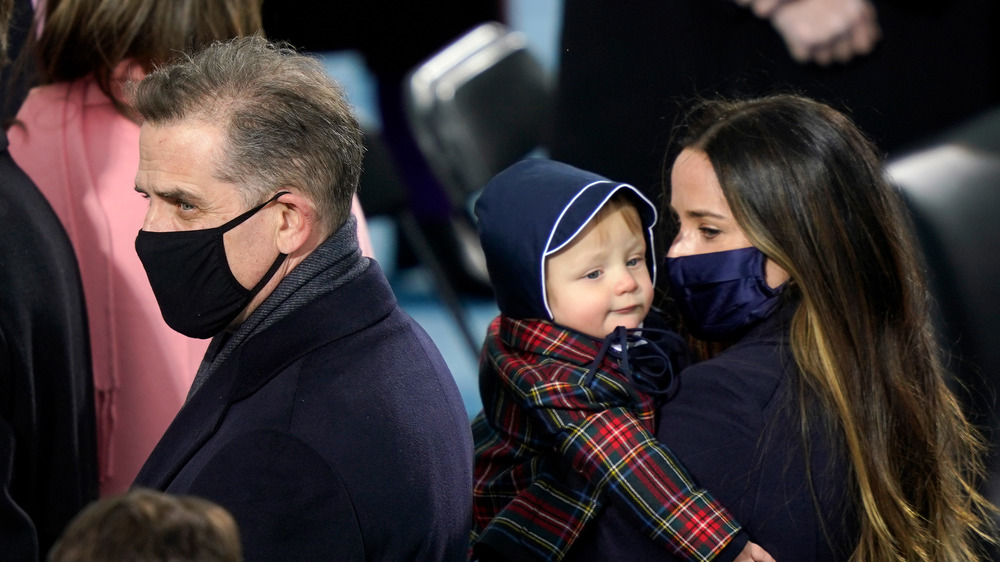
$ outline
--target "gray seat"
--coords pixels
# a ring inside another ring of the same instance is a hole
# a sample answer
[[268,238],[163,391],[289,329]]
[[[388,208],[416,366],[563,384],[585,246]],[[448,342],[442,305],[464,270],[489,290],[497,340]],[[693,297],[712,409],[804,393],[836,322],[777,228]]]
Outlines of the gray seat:
[[991,448],[985,492],[994,504],[1000,504],[1000,410],[997,399],[1000,389],[1000,107],[943,135],[923,148],[893,159],[888,164],[888,173],[908,202],[920,243],[924,251],[932,293],[937,303],[937,325],[950,359],[948,366],[964,387],[958,389],[973,422],[983,428]]

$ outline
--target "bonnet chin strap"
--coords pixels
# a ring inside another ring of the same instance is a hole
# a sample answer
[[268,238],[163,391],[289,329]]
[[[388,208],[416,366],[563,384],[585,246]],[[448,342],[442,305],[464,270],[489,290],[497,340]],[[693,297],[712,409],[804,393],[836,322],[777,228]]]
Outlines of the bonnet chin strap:
[[684,343],[680,336],[671,331],[652,328],[640,328],[628,329],[619,325],[603,341],[601,347],[584,378],[584,385],[590,385],[603,359],[608,355],[618,360],[620,368],[639,390],[647,394],[662,397],[669,397],[676,392],[678,385],[674,362],[683,360]]

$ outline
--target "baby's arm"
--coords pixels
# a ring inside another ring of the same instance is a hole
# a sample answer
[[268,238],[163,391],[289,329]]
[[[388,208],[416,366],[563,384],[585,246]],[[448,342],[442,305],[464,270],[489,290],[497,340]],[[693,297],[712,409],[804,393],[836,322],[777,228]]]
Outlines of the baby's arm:
[[[651,434],[632,410],[619,404],[610,404],[608,393],[595,393],[592,389],[566,382],[552,382],[535,388],[532,393],[537,417],[556,438],[555,449],[576,471],[599,489],[616,499],[647,536],[685,560],[696,561],[715,560],[727,547],[742,548],[748,538],[731,514],[706,491],[695,486],[686,470],[675,456]],[[612,393],[623,397],[622,403],[628,403],[624,388]],[[598,377],[598,384],[607,384]]]

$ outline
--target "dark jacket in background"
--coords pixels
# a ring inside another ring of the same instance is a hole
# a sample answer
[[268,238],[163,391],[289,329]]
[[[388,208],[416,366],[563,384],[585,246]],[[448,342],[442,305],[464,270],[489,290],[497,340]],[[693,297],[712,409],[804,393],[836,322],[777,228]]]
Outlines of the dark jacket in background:
[[0,558],[21,561],[43,559],[68,522],[88,503],[97,498],[97,482],[93,384],[84,299],[75,255],[61,224],[44,197],[9,157],[6,133],[0,132]]

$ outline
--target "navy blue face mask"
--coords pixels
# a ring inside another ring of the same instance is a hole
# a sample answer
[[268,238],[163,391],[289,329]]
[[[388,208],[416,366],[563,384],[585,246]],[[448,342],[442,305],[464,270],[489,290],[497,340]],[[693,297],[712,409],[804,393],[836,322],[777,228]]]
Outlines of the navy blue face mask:
[[152,232],[140,230],[135,241],[136,251],[145,270],[162,315],[167,324],[176,331],[193,338],[209,338],[221,333],[245,308],[276,272],[287,255],[280,253],[269,269],[253,288],[247,290],[234,276],[229,266],[224,244],[223,235],[248,219],[268,204],[287,192],[281,192],[266,201],[224,224],[214,228],[186,231]]
[[739,337],[745,330],[758,321],[769,316],[779,302],[779,297],[784,285],[772,289],[767,283],[765,277],[766,256],[755,247],[672,258],[667,258],[668,277],[674,298],[687,328],[695,338],[707,341],[730,341]]

